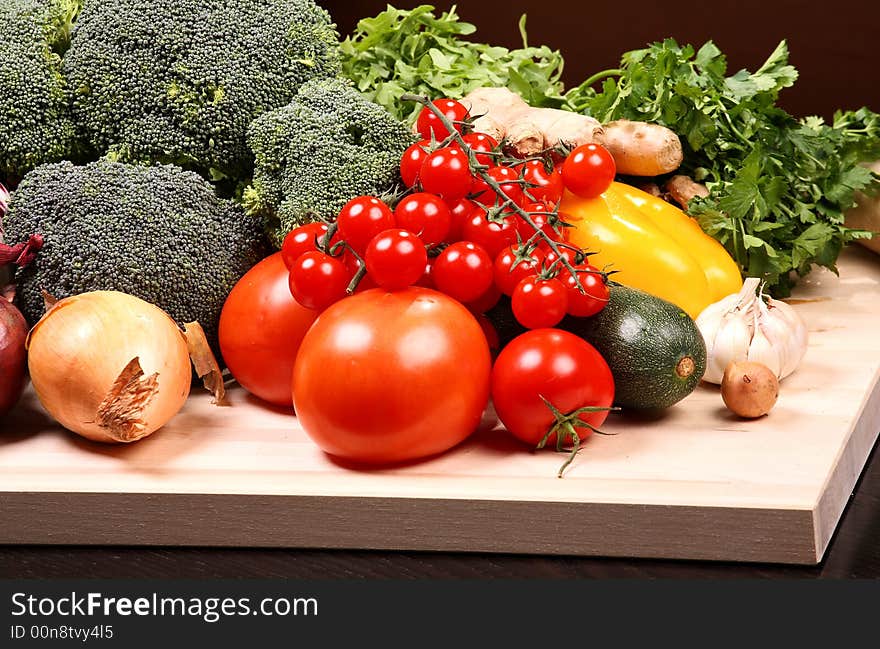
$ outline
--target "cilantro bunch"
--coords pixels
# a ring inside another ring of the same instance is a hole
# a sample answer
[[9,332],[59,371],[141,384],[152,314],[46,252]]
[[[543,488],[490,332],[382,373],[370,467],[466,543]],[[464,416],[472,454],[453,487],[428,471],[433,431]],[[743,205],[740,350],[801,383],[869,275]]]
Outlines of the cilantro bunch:
[[341,43],[342,71],[368,99],[381,105],[401,120],[413,120],[422,106],[400,101],[401,95],[408,93],[435,98],[460,98],[476,88],[484,86],[508,87],[534,106],[557,106],[561,105],[563,59],[561,54],[546,46],[528,47],[524,16],[520,19],[519,26],[524,48],[515,50],[467,40],[477,30],[474,25],[460,20],[455,8],[436,16],[432,5],[422,5],[408,11],[389,6],[377,16],[360,20],[354,34]]
[[726,56],[710,41],[697,50],[669,39],[623,55],[621,69],[605,71],[601,92],[592,89],[596,76],[566,94],[566,108],[591,115],[602,122],[620,118],[661,123],[679,133],[685,149],[684,172],[707,185],[711,195],[690,201],[688,209],[706,231],[725,245],[746,275],[764,278],[771,293],[786,297],[799,277],[806,275],[814,264],[832,269],[843,246],[850,240],[871,235],[844,227],[844,212],[854,205],[857,190],[877,191],[880,179],[859,163],[880,157],[880,116],[867,109],[836,113],[831,124],[816,116],[798,120],[775,105],[780,91],[796,82],[798,72],[788,62],[788,49],[784,40],[756,72],[741,70],[728,77]]

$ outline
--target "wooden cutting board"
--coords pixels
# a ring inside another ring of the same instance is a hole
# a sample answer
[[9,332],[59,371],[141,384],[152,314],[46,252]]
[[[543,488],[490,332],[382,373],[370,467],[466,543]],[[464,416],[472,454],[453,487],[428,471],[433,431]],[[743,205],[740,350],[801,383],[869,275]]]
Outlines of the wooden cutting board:
[[475,551],[729,560],[812,564],[821,560],[880,428],[880,257],[855,247],[841,256],[840,277],[817,271],[799,287],[794,302],[810,328],[810,346],[801,369],[783,382],[779,402],[769,418],[742,422],[726,413],[716,387],[705,386],[658,418],[613,415],[603,428],[617,435],[592,437],[562,480],[554,477],[563,457],[551,451],[534,453],[512,441],[488,414],[482,431],[453,451],[429,461],[383,470],[359,471],[332,461],[311,443],[290,411],[263,406],[239,389],[231,390],[231,406],[220,408],[198,393],[165,429],[132,446],[108,446],[87,442],[52,425],[30,391],[0,426],[0,544],[84,544],[250,546]]

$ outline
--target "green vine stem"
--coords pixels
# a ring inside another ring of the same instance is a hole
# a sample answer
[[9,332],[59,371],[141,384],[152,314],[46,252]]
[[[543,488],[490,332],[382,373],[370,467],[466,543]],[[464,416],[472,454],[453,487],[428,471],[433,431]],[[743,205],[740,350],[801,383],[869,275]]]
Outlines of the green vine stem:
[[[546,398],[539,395],[543,402],[554,415],[555,421],[550,427],[545,435],[536,446],[536,451],[544,448],[552,436],[556,435],[556,452],[569,452],[567,459],[558,470],[557,477],[562,478],[565,471],[573,461],[580,448],[581,440],[576,428],[587,428],[597,434],[609,436],[615,435],[615,433],[606,433],[579,418],[579,415],[598,412],[616,411],[620,408],[612,407],[586,406],[564,414]],[[566,442],[570,442],[570,448],[565,447]]]

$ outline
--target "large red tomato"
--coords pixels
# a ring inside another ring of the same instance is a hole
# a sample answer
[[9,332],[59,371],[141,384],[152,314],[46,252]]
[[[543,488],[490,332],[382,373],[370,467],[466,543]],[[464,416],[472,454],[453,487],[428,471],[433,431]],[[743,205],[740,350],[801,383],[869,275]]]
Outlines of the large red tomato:
[[303,337],[317,317],[317,312],[303,307],[294,300],[288,286],[289,273],[282,259],[281,253],[276,253],[257,264],[236,284],[224,304],[219,324],[219,341],[222,355],[231,373],[244,388],[259,398],[277,405],[291,406],[290,381],[296,356]]
[[488,401],[491,366],[490,353],[479,323],[463,305],[445,295],[419,286],[397,291],[369,290],[342,300],[324,311],[305,337],[295,365],[292,386],[295,409],[303,429],[325,452],[357,463],[384,464],[421,458],[444,452],[468,437],[478,426]]

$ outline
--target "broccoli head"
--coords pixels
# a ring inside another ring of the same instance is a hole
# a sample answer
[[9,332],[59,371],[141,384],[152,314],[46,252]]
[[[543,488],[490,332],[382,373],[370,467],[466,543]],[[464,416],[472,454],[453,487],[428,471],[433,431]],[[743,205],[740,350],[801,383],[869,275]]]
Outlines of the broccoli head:
[[81,167],[68,162],[43,165],[25,175],[11,201],[4,225],[8,244],[27,240],[31,233],[43,234],[44,244],[33,263],[18,272],[16,301],[30,324],[37,322],[44,310],[41,289],[59,298],[94,290],[117,290],[134,295],[161,307],[180,323],[197,320],[204,328],[212,347],[218,355],[217,330],[221,309],[232,287],[267,251],[259,220],[246,215],[237,204],[217,198],[210,184],[197,174],[170,165],[142,166],[101,160]]
[[169,163],[211,174],[216,178],[248,176],[252,162],[245,141],[246,128],[255,116],[288,103],[302,83],[314,77],[334,76],[338,71],[338,36],[327,12],[308,0],[85,0],[63,66],[73,93],[73,114],[86,139],[99,155],[108,154],[117,161]]
[[361,194],[377,195],[392,187],[399,177],[399,162],[404,151],[415,139],[406,126],[391,115],[382,107],[366,99],[348,82],[341,79],[321,79],[305,83],[291,103],[261,116],[249,127],[247,142],[256,156],[253,183],[244,193],[244,204],[249,212],[263,217],[270,240],[279,248],[285,235],[295,226],[318,219],[333,220],[347,201]]
[[61,55],[69,43],[71,25],[80,7],[80,0],[3,0],[0,4],[0,176],[19,176],[42,163],[60,160],[70,154],[75,140],[75,130],[68,111],[69,98],[66,84],[61,72]]

